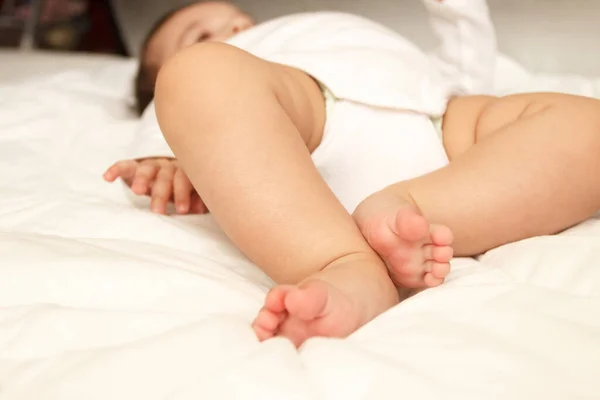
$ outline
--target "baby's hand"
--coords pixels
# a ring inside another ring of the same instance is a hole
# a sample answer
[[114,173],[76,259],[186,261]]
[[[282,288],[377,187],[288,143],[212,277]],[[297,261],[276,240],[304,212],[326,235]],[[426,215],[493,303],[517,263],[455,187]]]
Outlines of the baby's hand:
[[176,159],[164,158],[150,158],[139,160],[126,160],[120,161],[111,166],[104,174],[104,179],[109,182],[113,182],[120,177],[131,189],[136,195],[151,195],[151,210],[156,213],[165,214],[168,201],[173,201],[179,214],[197,213],[202,214],[208,211],[206,207],[193,187],[186,174],[178,167]]

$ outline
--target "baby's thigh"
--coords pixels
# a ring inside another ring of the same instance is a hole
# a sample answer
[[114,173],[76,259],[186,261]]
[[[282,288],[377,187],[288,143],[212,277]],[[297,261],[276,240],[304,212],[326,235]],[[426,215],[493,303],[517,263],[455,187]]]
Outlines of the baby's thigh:
[[[597,122],[600,117],[600,100],[579,96],[557,93],[522,93],[503,97],[483,96],[468,96],[455,98],[449,102],[443,124],[443,131],[444,145],[450,161],[465,153],[475,144],[480,142],[493,135],[500,133],[506,127],[550,109],[556,110],[562,118],[572,118],[572,127],[580,129],[588,128],[588,124]],[[548,123],[555,123],[555,119],[548,119]]]
[[[503,128],[516,122],[533,116],[550,109],[557,109],[566,107],[570,108],[575,107],[584,112],[588,111],[593,114],[600,115],[599,101],[593,99],[579,96],[557,93],[525,93],[496,98],[487,104],[481,111],[475,129],[476,142],[479,142],[492,135],[501,132]],[[573,126],[578,123],[574,116]],[[565,118],[569,113],[564,113]]]

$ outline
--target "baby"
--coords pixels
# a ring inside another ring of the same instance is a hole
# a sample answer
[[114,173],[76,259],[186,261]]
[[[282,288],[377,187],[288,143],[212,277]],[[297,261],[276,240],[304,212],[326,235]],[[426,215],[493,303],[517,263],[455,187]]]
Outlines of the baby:
[[[443,47],[436,57],[429,59],[378,25],[348,15],[305,15],[252,28],[252,20],[228,3],[198,3],[177,11],[159,25],[144,46],[137,91],[155,93],[156,117],[175,158],[135,159],[116,163],[104,175],[109,182],[121,177],[139,194],[152,194],[154,210],[161,213],[170,197],[181,212],[210,210],[228,237],[278,284],[269,293],[252,326],[261,341],[280,334],[298,345],[313,336],[344,337],[400,302],[397,287],[420,288],[440,285],[449,272],[451,256],[473,256],[507,243],[534,236],[554,234],[588,218],[600,208],[600,100],[550,93],[512,95],[503,98],[467,94],[483,91],[491,79],[494,38],[484,1],[425,0]],[[289,29],[296,21],[303,27],[311,17],[318,21],[305,30]],[[351,43],[341,51],[328,52],[327,42],[336,46]],[[152,94],[142,98],[140,111],[151,101]],[[270,41],[257,40],[255,35],[271,35]],[[436,136],[441,115],[442,141]],[[390,75],[388,66],[405,68]],[[405,55],[416,61],[399,63]],[[482,56],[480,60],[467,57],[466,53]]]

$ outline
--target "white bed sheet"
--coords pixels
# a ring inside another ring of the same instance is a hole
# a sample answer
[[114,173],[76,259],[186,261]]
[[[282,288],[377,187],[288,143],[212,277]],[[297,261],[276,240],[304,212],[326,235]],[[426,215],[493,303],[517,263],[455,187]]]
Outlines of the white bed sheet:
[[[312,339],[298,352],[283,338],[258,343],[249,326],[271,282],[235,250],[208,216],[162,217],[132,206],[120,185],[109,185],[100,180],[104,168],[125,153],[136,123],[126,111],[133,64],[116,61],[96,69],[77,69],[0,88],[0,400],[135,399],[396,399],[600,399],[600,220],[593,219],[561,235],[531,239],[494,250],[479,259],[456,259],[449,281],[441,287],[421,293],[389,311],[345,340]],[[498,91],[557,90],[600,97],[600,80],[544,75],[531,76],[514,63],[503,61],[498,80]]]

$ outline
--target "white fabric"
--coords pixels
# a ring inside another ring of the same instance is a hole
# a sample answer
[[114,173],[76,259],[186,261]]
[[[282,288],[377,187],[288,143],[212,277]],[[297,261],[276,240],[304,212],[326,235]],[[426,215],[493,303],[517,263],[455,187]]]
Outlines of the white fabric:
[[322,82],[339,98],[374,106],[407,110],[430,115],[438,116],[443,114],[449,96],[459,93],[476,91],[480,92],[490,89],[494,58],[496,54],[495,39],[485,0],[447,0],[442,3],[435,0],[424,0],[430,12],[432,27],[442,43],[433,63],[428,55],[407,39],[377,23],[354,15],[341,13],[313,13],[293,15],[276,19],[234,36],[228,43],[246,50],[264,59],[301,69]]
[[[496,59],[495,37],[485,0],[447,0],[442,3],[435,0],[423,0],[429,11],[432,28],[440,40],[440,46],[433,54],[427,54],[397,33],[369,20],[351,14],[324,12],[292,15],[269,21],[233,37],[227,42],[264,59],[303,70],[323,83],[337,98],[371,106],[410,111],[433,116],[442,116],[449,96],[458,94],[490,92]],[[130,158],[140,158],[152,156],[172,156],[172,152],[164,141],[156,120],[153,102],[144,112],[137,142],[130,150]]]
[[372,107],[345,100],[339,100],[331,105],[328,110],[324,135],[321,143],[312,155],[314,163],[322,177],[348,212],[352,213],[361,201],[377,191],[397,182],[411,179],[438,169],[447,164],[448,160],[439,136],[430,118],[425,115]]
[[[466,400],[595,399],[600,391],[597,368],[600,364],[600,220],[591,220],[559,236],[537,238],[499,248],[478,259],[455,259],[449,283],[407,300],[345,340],[312,339],[298,352],[280,338],[259,344],[248,326],[271,282],[235,250],[208,216],[162,217],[132,207],[119,185],[108,185],[99,178],[108,164],[127,155],[126,147],[134,140],[136,122],[124,111],[128,96],[122,86],[131,79],[132,65],[115,63],[114,67],[91,71],[74,70],[65,74],[0,88],[0,399],[5,400],[123,400],[244,399],[353,400],[409,398],[419,400],[457,399]],[[495,89],[503,93],[529,89],[566,91],[600,97],[600,81],[571,76],[532,75],[508,60],[500,64]]]
[[[124,59],[121,57],[96,54],[74,53],[63,53],[55,51],[24,51],[0,47],[0,83],[4,84],[7,83],[28,80],[35,76],[41,76],[59,73],[63,73],[69,70],[78,70],[103,66],[109,66],[116,63]],[[130,92],[131,82],[123,82],[123,89]]]

